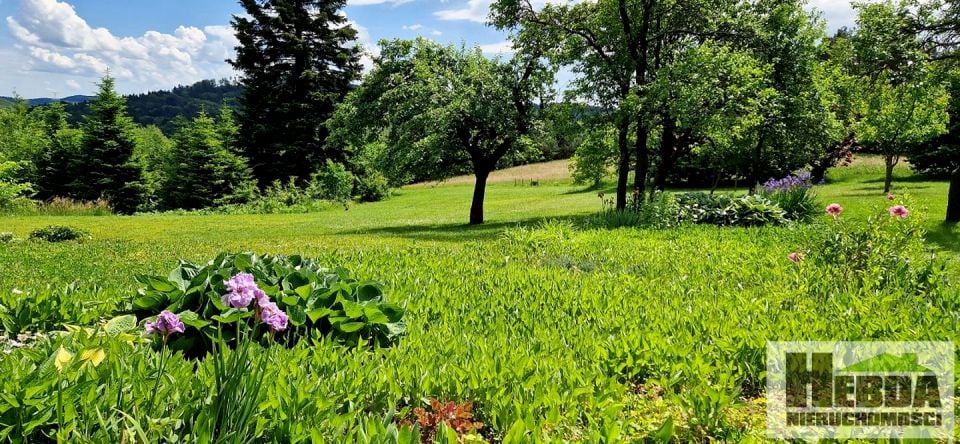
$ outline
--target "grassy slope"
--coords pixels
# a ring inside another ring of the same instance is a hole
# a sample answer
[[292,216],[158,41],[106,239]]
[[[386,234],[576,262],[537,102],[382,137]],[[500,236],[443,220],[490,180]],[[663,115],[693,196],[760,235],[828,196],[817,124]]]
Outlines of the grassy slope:
[[[308,215],[240,216],[25,217],[0,219],[0,231],[13,231],[22,238],[33,228],[54,223],[80,226],[93,232],[93,241],[45,246],[26,241],[0,248],[0,291],[79,281],[79,297],[122,304],[134,292],[133,274],[166,272],[178,257],[204,261],[220,250],[248,250],[273,253],[300,253],[351,268],[363,277],[382,280],[392,298],[408,306],[409,336],[382,360],[372,361],[362,354],[342,354],[326,345],[308,356],[315,362],[331,362],[315,375],[304,375],[319,398],[370,406],[368,413],[381,416],[392,402],[433,396],[477,401],[482,421],[503,433],[516,419],[514,411],[533,417],[531,426],[568,439],[584,438],[615,421],[623,424],[621,439],[657,426],[669,408],[653,408],[632,398],[630,384],[684,370],[683,391],[696,391],[696,379],[721,373],[720,367],[732,365],[755,379],[762,366],[763,340],[820,337],[915,339],[958,337],[953,316],[903,294],[873,299],[841,290],[829,297],[841,310],[829,310],[806,288],[785,255],[802,244],[807,228],[724,229],[697,227],[663,231],[623,230],[575,233],[547,232],[547,240],[513,234],[510,240],[498,240],[507,228],[548,218],[576,218],[599,209],[596,195],[562,181],[536,186],[515,186],[509,178],[490,186],[487,205],[488,225],[465,227],[471,184],[407,187],[389,201]],[[880,192],[880,169],[871,161],[830,173],[833,183],[818,189],[823,203],[838,201],[847,208],[846,217],[864,218],[872,206],[887,204]],[[945,184],[907,179],[898,181],[898,192],[907,191],[937,219],[943,213]],[[930,222],[936,244],[956,254],[958,231]],[[690,354],[702,368],[690,373]],[[763,425],[741,426],[757,434]],[[318,416],[320,426],[329,426],[327,416]]]

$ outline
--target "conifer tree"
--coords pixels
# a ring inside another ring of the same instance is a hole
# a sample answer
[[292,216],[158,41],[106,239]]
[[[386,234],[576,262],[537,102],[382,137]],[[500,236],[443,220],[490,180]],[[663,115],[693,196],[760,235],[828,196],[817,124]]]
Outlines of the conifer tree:
[[239,41],[236,58],[229,62],[241,72],[245,92],[241,99],[239,145],[244,147],[256,177],[262,185],[294,177],[305,179],[328,159],[344,163],[345,152],[324,149],[328,132],[324,124],[332,114],[335,105],[341,101],[360,72],[359,47],[354,43],[357,33],[340,11],[345,6],[346,0],[240,0],[248,16],[234,16],[232,23]]
[[224,140],[223,134],[230,131],[231,122],[216,121],[202,112],[192,121],[183,125],[175,135],[175,143],[168,157],[165,174],[166,179],[160,192],[164,208],[198,209],[245,201],[252,193],[254,186],[246,160],[231,151],[229,140]]
[[90,103],[90,114],[86,117],[82,126],[83,132],[81,146],[72,168],[75,173],[74,179],[70,185],[72,197],[84,200],[95,200],[102,197],[107,199],[115,211],[124,214],[134,213],[143,201],[143,181],[141,168],[133,159],[135,144],[132,120],[127,114],[125,98],[116,92],[114,79],[108,75],[100,81],[98,94]]

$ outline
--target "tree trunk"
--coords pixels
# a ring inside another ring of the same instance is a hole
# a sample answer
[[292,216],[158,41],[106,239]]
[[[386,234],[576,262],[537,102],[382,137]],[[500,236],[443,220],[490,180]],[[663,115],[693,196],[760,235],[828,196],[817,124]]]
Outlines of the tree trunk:
[[884,193],[888,193],[892,190],[892,186],[894,163],[893,158],[889,156],[884,156],[885,164],[885,170]]
[[650,194],[651,199],[657,191],[663,191],[670,171],[675,163],[677,144],[677,139],[675,129],[677,124],[670,118],[664,115],[664,122],[661,134],[661,138],[659,154],[659,160],[654,179],[653,187]]
[[476,225],[484,223],[484,212],[483,207],[484,203],[486,183],[491,169],[484,166],[475,166],[475,185],[470,212],[470,225]]
[[755,194],[760,180],[760,169],[762,165],[761,158],[762,160],[762,150],[764,142],[764,131],[761,129],[755,149],[754,156],[750,170],[749,185],[748,194],[752,195]]
[[626,208],[627,186],[629,178],[630,162],[630,151],[628,143],[629,120],[622,118],[618,123],[618,140],[619,152],[618,177],[616,202],[617,208],[621,210]]
[[636,129],[635,152],[637,157],[635,162],[634,177],[634,186],[636,194],[641,197],[645,195],[646,178],[648,174],[650,161],[647,143],[648,130],[641,118],[636,121]]
[[960,165],[953,172],[951,176],[948,194],[947,210],[946,215],[946,221],[952,223],[960,222]]

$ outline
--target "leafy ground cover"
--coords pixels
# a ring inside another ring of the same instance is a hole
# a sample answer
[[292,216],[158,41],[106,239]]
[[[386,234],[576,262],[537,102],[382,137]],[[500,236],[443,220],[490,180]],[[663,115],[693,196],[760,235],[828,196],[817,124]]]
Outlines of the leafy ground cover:
[[[754,228],[685,227],[662,230],[583,230],[577,221],[601,208],[596,190],[583,191],[562,180],[520,185],[509,181],[493,184],[488,192],[488,223],[480,227],[463,226],[472,186],[455,184],[405,188],[388,201],[306,215],[15,217],[0,219],[0,231],[12,231],[20,240],[0,246],[0,321],[6,337],[0,355],[0,436],[12,441],[60,437],[72,441],[168,440],[218,428],[193,418],[212,418],[210,394],[218,385],[214,361],[194,362],[154,350],[135,328],[95,328],[118,313],[130,310],[141,274],[164,275],[181,259],[203,264],[222,251],[301,255],[328,267],[343,266],[360,279],[381,282],[387,299],[405,307],[406,334],[390,347],[348,347],[318,336],[288,348],[279,346],[253,350],[262,382],[250,395],[259,401],[247,431],[268,440],[411,442],[417,439],[401,425],[436,416],[432,399],[470,413],[470,440],[517,442],[553,439],[618,442],[647,438],[695,441],[762,438],[764,423],[762,380],[766,340],[842,339],[957,340],[960,290],[948,280],[957,273],[958,229],[927,221],[929,243],[946,269],[919,280],[915,268],[886,283],[868,277],[856,284],[837,275],[825,256],[794,264],[786,255],[814,247],[834,221],[823,215],[810,225]],[[885,211],[881,168],[870,159],[830,173],[830,183],[816,189],[821,203],[841,202],[846,222],[862,225],[875,208]],[[899,169],[895,192],[910,195],[911,223],[941,218],[947,184],[920,180]],[[89,239],[54,244],[23,240],[34,229],[53,224],[79,227],[91,233]],[[922,243],[903,248],[922,267],[928,256]],[[69,325],[84,326],[68,335],[50,334]],[[450,434],[430,429],[439,440]],[[13,348],[11,340],[30,343]]]

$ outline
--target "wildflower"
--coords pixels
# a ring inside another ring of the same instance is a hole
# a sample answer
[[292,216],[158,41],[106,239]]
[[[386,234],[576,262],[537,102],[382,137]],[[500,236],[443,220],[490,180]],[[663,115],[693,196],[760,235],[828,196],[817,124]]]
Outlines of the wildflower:
[[21,295],[25,293],[21,290],[16,288],[13,288],[11,292],[16,295]]
[[791,262],[798,263],[802,261],[803,259],[803,254],[798,252],[791,252],[787,257]]
[[839,216],[842,213],[843,209],[839,204],[835,203],[832,203],[827,206],[825,210],[827,214],[829,214],[835,218]]
[[288,319],[287,315],[274,303],[268,301],[259,305],[259,315],[261,319],[268,327],[273,332],[284,331],[287,327]]
[[895,205],[897,206],[890,207],[888,211],[889,211],[891,217],[895,217],[904,218],[908,217],[909,213],[910,213],[908,209],[902,205]]
[[894,193],[888,193],[887,195],[887,199],[892,201],[892,200],[896,199],[894,198],[896,197]]
[[256,292],[259,291],[254,281],[254,277],[248,273],[239,273],[223,283],[227,286],[228,292],[222,296],[222,302],[226,305],[233,308],[246,308],[256,297]]
[[146,322],[145,329],[148,334],[155,334],[159,333],[165,337],[168,337],[174,333],[182,333],[185,331],[185,327],[183,323],[177,315],[167,310],[163,310],[158,316],[156,320],[152,322],[150,321]]

